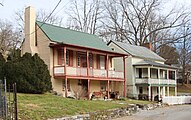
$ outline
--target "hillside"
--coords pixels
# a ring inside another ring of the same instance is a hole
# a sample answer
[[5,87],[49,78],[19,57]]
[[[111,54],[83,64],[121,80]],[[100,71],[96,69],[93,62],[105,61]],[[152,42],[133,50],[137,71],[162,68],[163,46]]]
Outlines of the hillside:
[[178,87],[177,91],[178,89],[178,93],[191,93],[191,84],[187,84],[181,85],[179,83]]

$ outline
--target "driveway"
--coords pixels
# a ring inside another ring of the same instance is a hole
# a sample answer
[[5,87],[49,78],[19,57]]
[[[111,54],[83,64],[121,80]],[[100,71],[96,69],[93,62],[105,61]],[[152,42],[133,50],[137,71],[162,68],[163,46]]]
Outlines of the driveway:
[[131,116],[121,117],[123,118],[113,119],[116,120],[191,120],[191,104],[189,105],[179,105],[167,107],[154,109],[155,110],[148,110],[150,111],[144,110],[139,112]]

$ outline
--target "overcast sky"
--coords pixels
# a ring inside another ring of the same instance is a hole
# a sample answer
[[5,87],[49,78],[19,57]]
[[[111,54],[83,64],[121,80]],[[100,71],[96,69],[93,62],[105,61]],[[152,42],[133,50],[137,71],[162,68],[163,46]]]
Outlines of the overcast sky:
[[[28,6],[32,6],[35,7],[36,10],[43,9],[50,11],[52,11],[58,2],[60,0],[0,0],[0,2],[1,4],[2,2],[3,6],[0,5],[0,19],[4,19],[8,20],[12,22],[15,21],[15,15],[14,17],[15,11],[21,10]],[[191,4],[191,0],[166,0],[168,4],[166,4],[164,12],[165,12],[165,10],[169,9],[176,4],[176,6],[184,5],[190,8]],[[55,13],[59,15],[63,14],[65,9],[69,4],[69,1],[71,0],[62,0],[62,1],[59,6],[56,10]]]

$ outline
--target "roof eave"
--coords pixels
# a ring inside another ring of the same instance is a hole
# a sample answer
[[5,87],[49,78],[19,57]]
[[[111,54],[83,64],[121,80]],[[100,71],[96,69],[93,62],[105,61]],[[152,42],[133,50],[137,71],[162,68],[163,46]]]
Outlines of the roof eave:
[[84,48],[92,50],[96,50],[102,52],[106,52],[112,54],[116,54],[122,56],[129,56],[126,54],[120,53],[112,51],[101,50],[99,49],[87,47],[81,46],[70,44],[69,44],[62,42],[52,42],[54,43],[50,43],[49,46],[51,47],[60,45],[64,45],[73,47]]

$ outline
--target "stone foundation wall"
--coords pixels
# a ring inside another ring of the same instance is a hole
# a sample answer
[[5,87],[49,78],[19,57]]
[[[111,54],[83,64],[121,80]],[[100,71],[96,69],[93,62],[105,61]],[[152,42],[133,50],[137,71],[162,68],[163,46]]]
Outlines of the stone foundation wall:
[[163,107],[167,105],[164,104],[156,103],[156,104],[140,105],[141,104],[133,105],[129,105],[126,107],[119,108],[115,109],[106,110],[102,111],[91,112],[87,114],[71,116],[67,117],[52,119],[48,119],[51,120],[110,120],[115,118],[119,118],[125,116],[129,116],[136,113],[137,112],[141,110],[151,110],[159,107]]

